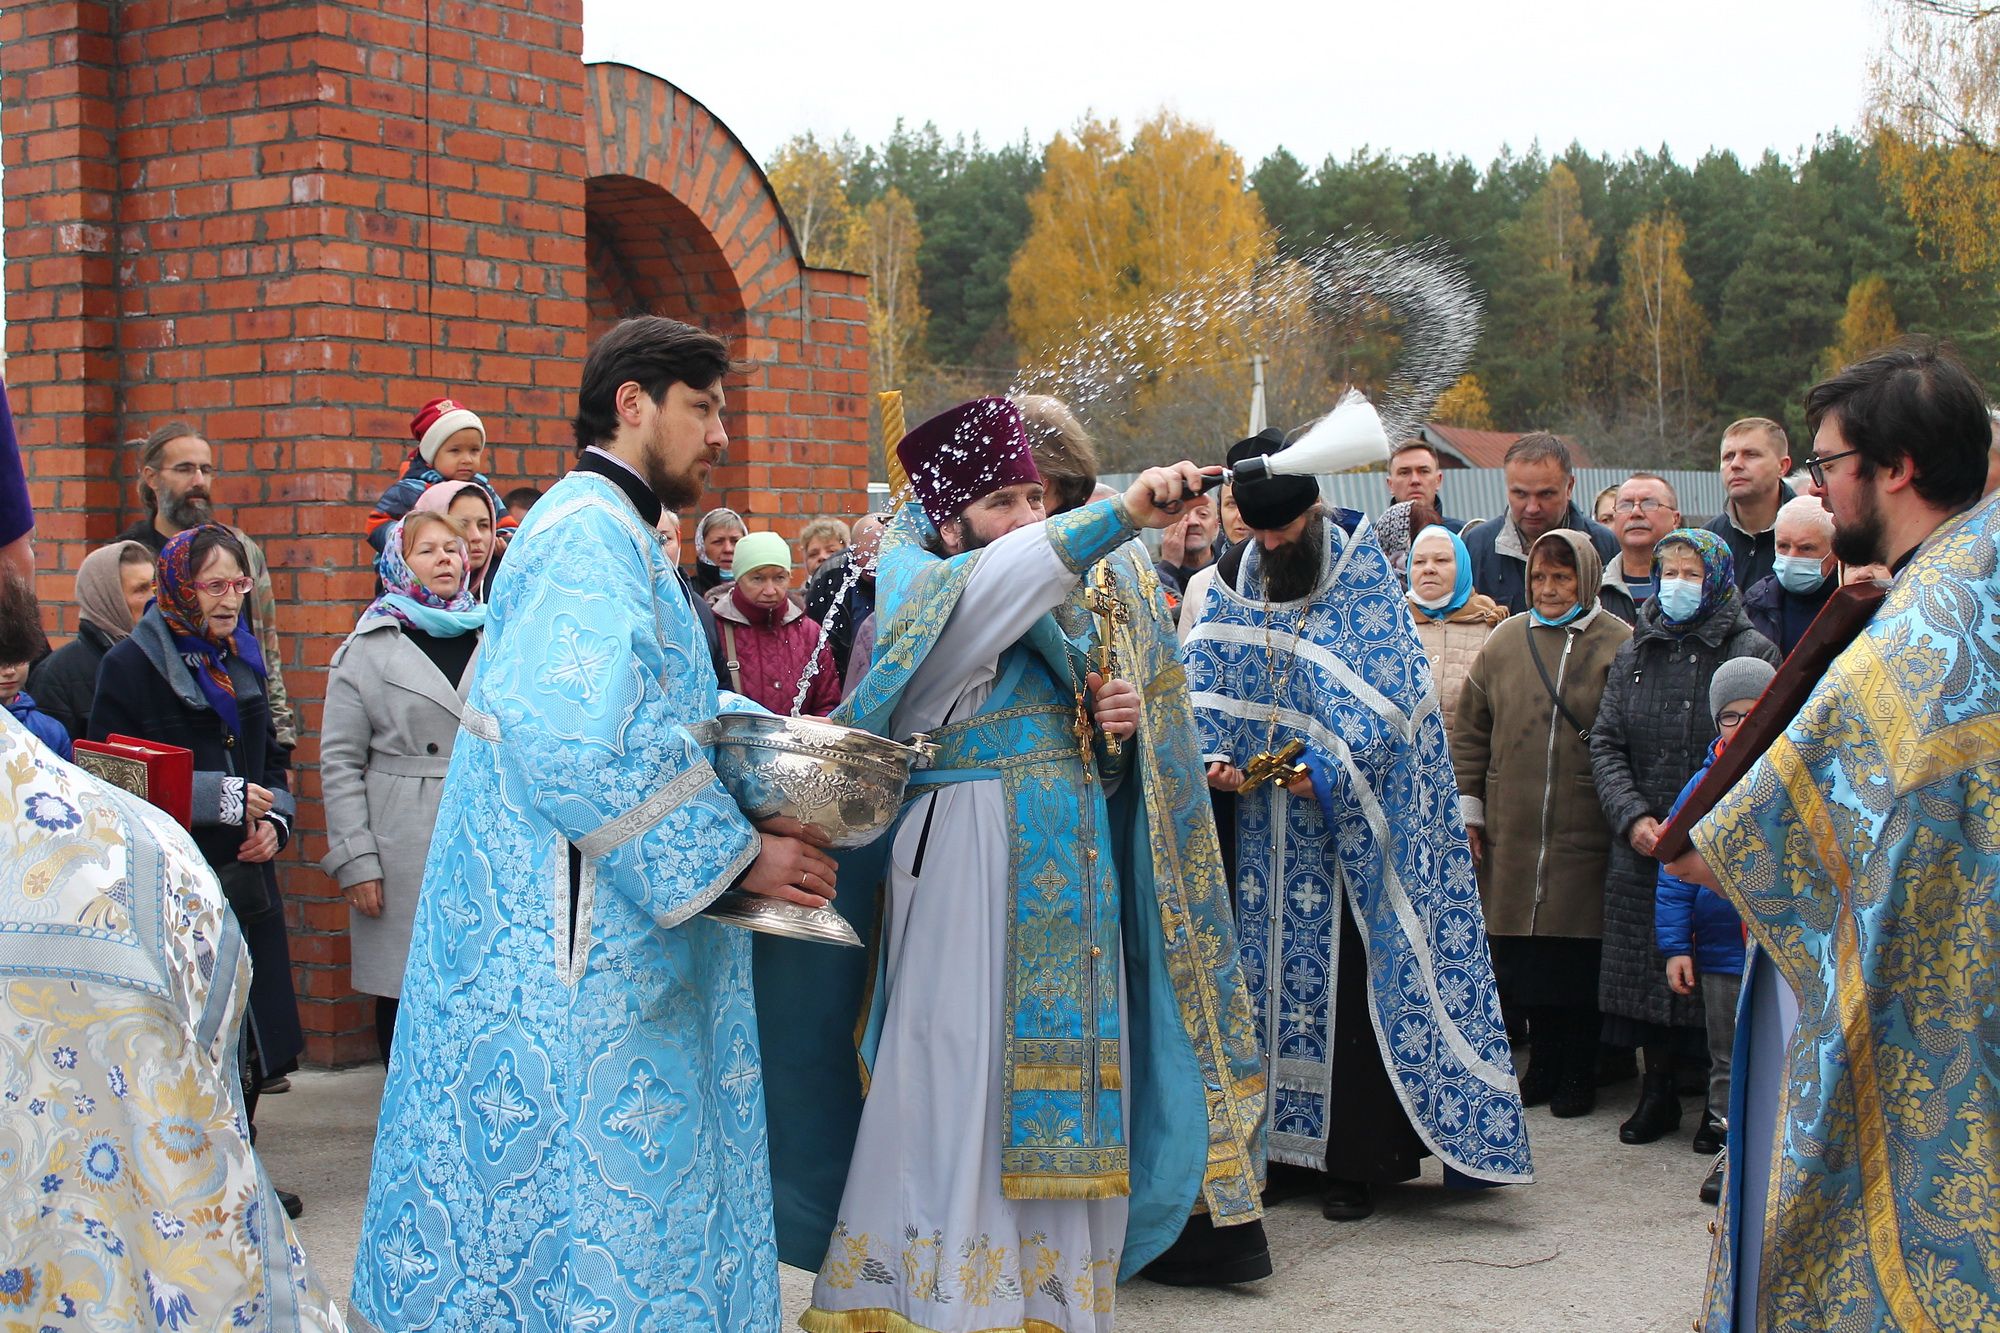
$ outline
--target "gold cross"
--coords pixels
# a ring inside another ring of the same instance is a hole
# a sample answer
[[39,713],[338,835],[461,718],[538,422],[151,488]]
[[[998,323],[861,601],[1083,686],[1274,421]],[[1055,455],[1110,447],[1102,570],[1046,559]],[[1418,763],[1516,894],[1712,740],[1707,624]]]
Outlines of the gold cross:
[[[1086,592],[1085,601],[1090,610],[1101,618],[1098,670],[1106,682],[1116,677],[1118,663],[1116,654],[1115,639],[1117,627],[1129,622],[1129,616],[1113,585],[1107,561],[1102,561],[1092,570],[1092,585]],[[1120,741],[1106,733],[1104,740],[1107,757],[1115,762],[1120,752]]]
[[1305,776],[1310,770],[1300,760],[1305,748],[1303,740],[1295,737],[1274,753],[1266,751],[1255,756],[1248,763],[1239,793],[1248,793],[1267,782],[1278,780],[1287,785],[1298,777]]

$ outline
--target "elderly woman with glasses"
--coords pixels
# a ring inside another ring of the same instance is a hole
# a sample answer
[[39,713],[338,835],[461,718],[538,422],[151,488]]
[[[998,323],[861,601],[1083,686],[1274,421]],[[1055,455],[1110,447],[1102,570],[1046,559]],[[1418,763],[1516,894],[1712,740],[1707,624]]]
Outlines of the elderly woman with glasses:
[[244,611],[252,586],[245,549],[229,527],[204,523],[168,539],[157,561],[155,602],[141,615],[129,637],[109,648],[101,667],[89,725],[93,740],[118,734],[187,748],[194,755],[193,840],[215,873],[248,944],[253,970],[246,1056],[246,1094],[253,1117],[257,1088],[297,1067],[302,1037],[292,986],[284,919],[272,862],[290,839],[295,810],[288,779],[289,751],[279,744],[274,730],[261,649]]

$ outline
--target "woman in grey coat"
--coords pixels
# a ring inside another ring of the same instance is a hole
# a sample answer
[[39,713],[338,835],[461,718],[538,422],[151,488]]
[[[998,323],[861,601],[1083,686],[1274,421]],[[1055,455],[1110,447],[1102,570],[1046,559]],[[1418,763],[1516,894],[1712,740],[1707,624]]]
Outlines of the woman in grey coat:
[[[1674,1075],[1676,1029],[1692,1029],[1691,1049],[1703,1046],[1704,1017],[1699,995],[1677,996],[1668,987],[1654,932],[1655,888],[1659,866],[1652,854],[1662,824],[1688,778],[1700,767],[1717,732],[1707,705],[1708,683],[1721,663],[1746,655],[1777,664],[1778,650],[1751,625],[1735,586],[1731,552],[1713,532],[1683,528],[1668,533],[1654,548],[1653,570],[1657,591],[1639,608],[1632,638],[1617,651],[1592,731],[1591,758],[1599,803],[1615,836],[1606,886],[1599,995],[1607,1044],[1644,1050],[1644,1073],[1639,1105],[1620,1128],[1621,1142],[1647,1144],[1679,1128],[1681,1116]],[[1715,1151],[1721,1130],[1705,1119],[1696,1150]]]
[[485,612],[464,587],[467,563],[465,533],[458,521],[439,513],[415,512],[391,526],[377,564],[386,591],[367,608],[332,660],[326,690],[321,739],[321,784],[329,842],[322,868],[336,879],[350,905],[351,974],[355,990],[376,996],[376,1028],[384,1063],[388,1061],[417,899]]

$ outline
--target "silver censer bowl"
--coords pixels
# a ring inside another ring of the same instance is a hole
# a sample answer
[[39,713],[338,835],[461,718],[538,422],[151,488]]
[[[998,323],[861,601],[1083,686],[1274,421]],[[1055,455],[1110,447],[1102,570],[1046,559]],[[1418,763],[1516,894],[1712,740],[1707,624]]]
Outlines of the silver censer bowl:
[[[921,737],[911,746],[818,718],[743,713],[724,715],[695,729],[697,742],[713,747],[716,775],[746,816],[759,825],[777,820],[779,829],[835,849],[863,846],[887,829],[897,816],[911,772],[928,762],[928,749]],[[717,898],[704,913],[723,922],[791,938],[861,947],[862,942],[847,921],[831,906],[815,909],[733,890]]]

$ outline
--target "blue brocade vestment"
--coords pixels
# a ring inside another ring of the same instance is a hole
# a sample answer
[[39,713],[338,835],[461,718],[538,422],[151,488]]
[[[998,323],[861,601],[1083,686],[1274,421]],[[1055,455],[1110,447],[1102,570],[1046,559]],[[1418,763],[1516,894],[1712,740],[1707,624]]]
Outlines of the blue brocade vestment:
[[1216,578],[1182,651],[1205,756],[1245,768],[1254,756],[1300,738],[1321,800],[1296,799],[1275,783],[1242,795],[1238,804],[1239,926],[1244,973],[1272,1071],[1270,1153],[1278,1161],[1324,1169],[1334,1054],[1332,1024],[1341,894],[1345,896],[1367,952],[1369,1000],[1382,1059],[1412,1125],[1427,1146],[1458,1174],[1493,1183],[1531,1180],[1530,1154],[1437,695],[1396,577],[1361,514],[1331,509],[1320,579],[1311,597],[1285,604],[1263,601],[1259,551],[1253,547],[1241,567],[1245,594]]
[[[495,597],[424,877],[376,1146],[351,1299],[362,1322],[385,1330],[776,1330],[779,1308],[760,1058],[751,992],[749,935],[696,915],[751,863],[758,842],[686,728],[718,712],[718,691],[699,624],[650,530],[611,482],[579,471],[552,487],[513,540]],[[572,929],[572,855],[579,865]]]

